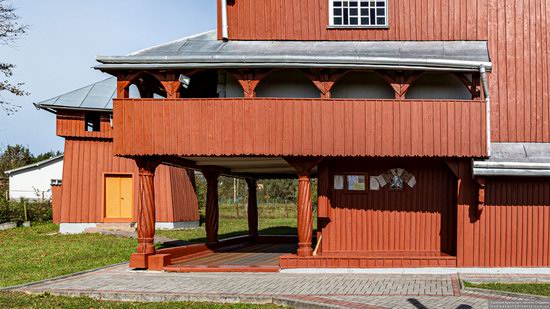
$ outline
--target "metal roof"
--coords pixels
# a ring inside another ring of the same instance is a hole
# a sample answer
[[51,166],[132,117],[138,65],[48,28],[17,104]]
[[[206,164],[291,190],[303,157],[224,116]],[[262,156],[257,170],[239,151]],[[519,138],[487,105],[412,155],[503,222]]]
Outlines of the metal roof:
[[64,156],[65,155],[60,155],[42,161],[25,166],[10,170],[3,172],[7,175],[9,175],[18,172],[37,167],[42,167],[40,166],[46,165],[50,163],[54,163],[58,161],[63,160]]
[[[68,109],[88,110],[107,111],[111,111],[113,98],[116,96],[117,82],[116,77],[112,77],[84,87],[55,97],[35,104],[36,107],[47,110]],[[131,86],[130,91],[131,97],[139,97],[138,91]]]
[[491,143],[492,154],[489,159],[481,160],[474,160],[473,169],[474,176],[550,176],[550,143]]
[[359,69],[364,68],[377,69],[407,69],[477,71],[482,64],[489,70],[492,66],[486,41],[224,41],[218,40],[216,31],[208,32],[145,49],[126,56],[97,56],[97,61],[102,63],[95,68],[102,70],[135,69],[152,69],[219,68],[310,68],[314,67]]

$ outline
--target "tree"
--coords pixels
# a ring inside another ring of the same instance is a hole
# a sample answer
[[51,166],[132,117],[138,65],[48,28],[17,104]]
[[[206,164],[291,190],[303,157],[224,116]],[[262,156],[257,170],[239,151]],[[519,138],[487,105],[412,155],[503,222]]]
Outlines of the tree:
[[30,164],[34,162],[34,157],[30,152],[28,148],[21,145],[17,145],[13,146],[8,146],[0,156],[0,195],[4,197],[4,193],[8,188],[8,181],[6,176],[4,173],[5,171],[21,167]]
[[[8,46],[14,44],[18,39],[18,38],[26,33],[28,26],[19,23],[19,17],[15,12],[15,8],[5,0],[0,0],[0,45]],[[16,96],[25,96],[30,94],[22,89],[24,83],[12,83],[8,80],[13,76],[13,70],[15,65],[8,63],[0,62],[0,73],[4,75],[3,81],[0,78],[0,106],[8,115],[18,111],[20,107],[6,100],[2,97],[2,93],[7,92]]]

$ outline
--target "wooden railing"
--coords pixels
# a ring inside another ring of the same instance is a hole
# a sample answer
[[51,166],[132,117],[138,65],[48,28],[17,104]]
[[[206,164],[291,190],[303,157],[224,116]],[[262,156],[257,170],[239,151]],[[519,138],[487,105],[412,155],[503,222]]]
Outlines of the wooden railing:
[[467,157],[482,157],[487,155],[486,134],[486,105],[482,100],[461,101],[447,100],[368,100],[318,99],[282,99],[266,98],[240,99],[132,99],[114,100],[114,150],[117,155],[239,156],[388,156]]

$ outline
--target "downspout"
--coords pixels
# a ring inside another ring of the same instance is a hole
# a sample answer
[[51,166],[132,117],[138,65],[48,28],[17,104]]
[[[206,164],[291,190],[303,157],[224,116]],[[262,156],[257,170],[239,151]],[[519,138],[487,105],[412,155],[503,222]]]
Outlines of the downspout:
[[228,21],[227,4],[227,0],[221,0],[221,4],[222,24],[222,37],[224,41],[228,41]]
[[490,93],[488,83],[486,70],[485,65],[480,65],[479,70],[485,99],[486,107],[486,118],[487,134],[486,132],[487,138],[487,151],[489,158],[491,155],[491,114]]

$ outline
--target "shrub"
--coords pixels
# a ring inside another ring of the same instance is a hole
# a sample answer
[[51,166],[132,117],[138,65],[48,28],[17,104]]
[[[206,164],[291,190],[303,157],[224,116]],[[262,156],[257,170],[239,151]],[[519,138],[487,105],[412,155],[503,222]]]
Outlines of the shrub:
[[26,202],[28,220],[32,222],[39,223],[52,222],[52,206],[50,201],[42,202],[30,202],[22,200],[20,201],[0,201],[0,223],[9,222],[16,222],[21,225],[25,220],[24,207]]

